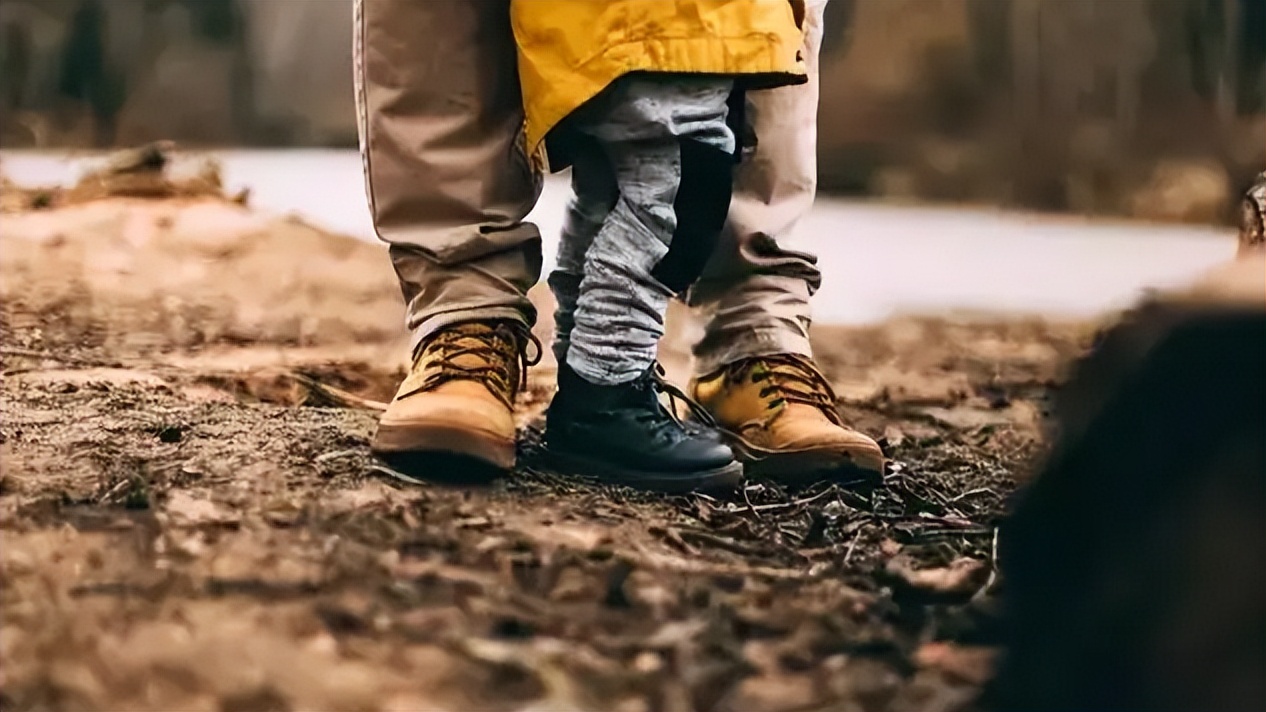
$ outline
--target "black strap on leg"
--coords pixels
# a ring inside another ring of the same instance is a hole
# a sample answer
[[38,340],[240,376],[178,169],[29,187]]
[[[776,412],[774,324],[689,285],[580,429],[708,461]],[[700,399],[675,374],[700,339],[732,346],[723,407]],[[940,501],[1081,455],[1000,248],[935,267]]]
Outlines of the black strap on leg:
[[681,294],[698,279],[715,249],[730,207],[735,155],[692,139],[682,137],[680,141],[681,161],[681,178],[674,205],[677,224],[667,253],[653,269],[652,276],[677,294]]

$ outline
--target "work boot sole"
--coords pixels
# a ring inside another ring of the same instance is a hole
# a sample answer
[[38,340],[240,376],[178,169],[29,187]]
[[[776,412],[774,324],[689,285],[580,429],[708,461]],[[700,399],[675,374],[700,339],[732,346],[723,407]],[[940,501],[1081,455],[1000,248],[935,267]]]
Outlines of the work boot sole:
[[413,483],[485,484],[512,471],[516,460],[516,445],[514,441],[497,438],[485,433],[440,425],[379,425],[370,451],[389,466],[388,473],[402,480]]
[[828,450],[774,451],[757,447],[746,442],[739,436],[722,431],[723,436],[743,465],[748,476],[772,480],[794,487],[802,487],[824,482],[828,482],[845,486],[876,486],[882,483],[884,463],[883,453],[859,454]]
[[594,479],[607,484],[621,485],[636,489],[671,494],[736,489],[742,483],[744,470],[741,462],[733,462],[717,469],[679,473],[642,470],[622,467],[584,456],[551,450],[547,446],[544,452],[544,464],[550,469],[562,474]]

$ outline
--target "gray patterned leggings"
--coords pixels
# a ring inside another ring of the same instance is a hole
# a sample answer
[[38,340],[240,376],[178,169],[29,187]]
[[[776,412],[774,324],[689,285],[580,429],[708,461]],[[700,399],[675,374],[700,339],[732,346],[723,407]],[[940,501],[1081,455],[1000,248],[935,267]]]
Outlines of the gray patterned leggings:
[[555,355],[592,384],[609,385],[627,382],[646,372],[655,360],[657,343],[662,336],[668,300],[694,281],[707,258],[728,210],[735,138],[726,121],[733,80],[711,77],[632,75],[620,79],[608,92],[580,108],[568,121],[581,146],[573,155],[572,197],[562,232],[557,268],[548,279],[557,301]]

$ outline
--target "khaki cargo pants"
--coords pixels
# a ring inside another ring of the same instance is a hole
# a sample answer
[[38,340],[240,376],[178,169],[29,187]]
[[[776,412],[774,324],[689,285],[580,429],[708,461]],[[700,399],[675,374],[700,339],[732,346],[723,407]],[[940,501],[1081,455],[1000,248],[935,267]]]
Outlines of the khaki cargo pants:
[[[508,0],[356,0],[355,53],[358,117],[368,196],[377,234],[386,242],[407,303],[407,319],[415,344],[445,325],[476,319],[511,319],[533,325],[536,314],[525,293],[538,282],[543,264],[539,228],[525,220],[540,195],[542,177],[533,172],[522,149],[522,110]],[[812,205],[816,187],[817,69],[825,0],[807,2],[805,58],[811,75],[808,84],[749,93],[746,117],[757,138],[756,150],[738,167],[727,227],[714,256],[687,299],[704,321],[702,339],[695,348],[698,369],[704,374],[736,359],[778,353],[809,354],[809,299],[821,283],[815,256],[794,250],[789,239],[793,227]]]

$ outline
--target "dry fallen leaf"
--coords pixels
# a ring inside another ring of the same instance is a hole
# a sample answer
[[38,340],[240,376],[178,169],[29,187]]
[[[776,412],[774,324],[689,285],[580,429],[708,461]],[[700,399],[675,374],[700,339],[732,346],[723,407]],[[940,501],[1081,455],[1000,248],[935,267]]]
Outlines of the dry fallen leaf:
[[931,642],[923,645],[917,650],[914,657],[916,665],[921,668],[937,670],[951,677],[973,684],[983,684],[992,678],[997,654],[996,649],[980,646],[963,646],[942,642]]
[[887,572],[903,581],[913,589],[936,594],[969,596],[977,591],[987,582],[989,575],[989,565],[982,561],[969,558],[959,558],[942,568],[916,569],[908,558],[897,557],[889,561],[886,568]]

